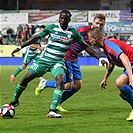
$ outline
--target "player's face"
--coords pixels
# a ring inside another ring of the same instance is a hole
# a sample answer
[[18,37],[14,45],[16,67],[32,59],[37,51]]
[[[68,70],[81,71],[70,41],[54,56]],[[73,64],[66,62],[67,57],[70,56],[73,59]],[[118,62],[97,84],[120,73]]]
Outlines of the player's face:
[[70,18],[69,14],[63,13],[61,13],[59,17],[59,21],[60,25],[63,30],[66,30],[68,26],[69,21],[70,23]]
[[90,42],[92,46],[99,47],[101,47],[99,41],[101,38],[99,39],[96,37],[92,37],[90,33],[88,33],[89,41]]
[[93,47],[94,46],[96,45],[96,39],[94,38],[89,34],[88,33],[89,41]]
[[98,18],[97,17],[94,21],[93,19],[92,26],[91,28],[93,28],[97,27],[101,29],[104,27],[105,23],[105,21]]

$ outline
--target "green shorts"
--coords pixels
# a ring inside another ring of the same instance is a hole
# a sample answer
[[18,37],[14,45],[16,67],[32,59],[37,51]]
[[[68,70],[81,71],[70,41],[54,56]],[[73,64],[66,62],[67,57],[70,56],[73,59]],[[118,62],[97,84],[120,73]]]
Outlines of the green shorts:
[[40,77],[44,75],[45,73],[50,72],[51,72],[53,77],[56,78],[57,75],[62,74],[64,75],[66,71],[66,69],[64,61],[54,62],[50,62],[44,61],[40,59],[41,60],[36,60],[31,66],[28,71],[31,72],[36,76],[34,77]]

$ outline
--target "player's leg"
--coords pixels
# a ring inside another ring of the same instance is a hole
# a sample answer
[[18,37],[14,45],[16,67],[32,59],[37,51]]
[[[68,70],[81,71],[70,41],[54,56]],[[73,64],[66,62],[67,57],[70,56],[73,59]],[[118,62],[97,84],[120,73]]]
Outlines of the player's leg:
[[47,80],[43,78],[42,78],[39,83],[35,90],[35,94],[37,97],[40,96],[42,91],[46,88],[54,88],[55,90],[56,86],[56,81],[54,80]]
[[[52,88],[56,88],[56,81],[54,80],[48,80],[42,79],[38,85],[35,90],[35,94],[36,96],[40,96],[40,95],[42,91],[43,90],[45,89],[43,88],[50,88],[48,87]],[[67,90],[71,88],[72,88],[73,84],[73,75],[71,62],[68,62],[68,64],[66,60],[66,64],[67,72],[64,76],[66,77],[64,77],[65,87],[64,89]]]
[[[23,78],[17,86],[15,90],[13,99],[11,103],[10,104],[14,106],[16,105],[17,102],[18,104],[18,100],[22,93],[26,88],[29,82],[35,78],[39,76],[39,77],[42,76],[47,70],[49,68],[47,68],[37,62],[34,62],[31,66],[29,70],[28,71],[28,72]],[[46,70],[45,72],[45,67],[46,69]]]
[[16,71],[11,75],[10,74],[10,79],[11,83],[14,83],[15,79],[16,76],[23,70],[28,66],[24,64],[22,64],[22,65],[18,67]]
[[14,83],[15,79],[16,76],[23,70],[24,70],[32,59],[33,58],[35,58],[33,56],[29,56],[28,50],[27,49],[25,56],[24,57],[23,64],[17,68],[17,69],[11,76],[10,74],[10,79],[11,83]]
[[[82,82],[81,78],[82,80],[82,75],[79,64],[77,63],[79,62],[72,63],[67,61],[66,64],[67,62],[67,68],[66,81],[72,84],[69,86],[73,87],[68,90],[64,90],[63,95],[62,93],[62,97],[59,103],[61,104],[68,99],[73,95],[79,90],[81,89]],[[74,80],[74,86],[73,83],[73,78]]]
[[23,77],[23,78],[20,82],[16,87],[15,92],[14,90],[14,95],[11,103],[10,104],[14,106],[18,106],[19,104],[19,98],[24,90],[25,90],[29,82],[35,78],[35,75],[33,73],[29,72]]
[[[52,74],[56,81],[56,87],[54,91],[53,96],[52,102],[51,104],[49,114],[48,112],[47,117],[53,118],[54,117],[59,118],[63,117],[59,114],[56,115],[56,108],[62,96],[62,94],[64,87],[64,78],[65,70],[65,66],[63,62],[62,61],[59,65],[59,63],[54,65],[51,70]],[[52,115],[54,111],[55,115]]]
[[[128,85],[128,77],[127,72],[125,72],[117,78],[116,83],[116,84],[119,89],[120,93],[119,93],[123,100],[127,101],[131,106],[132,111],[133,113],[133,92],[132,88]],[[128,120],[133,120],[133,115],[131,112],[131,116],[130,114],[129,118],[126,119]]]

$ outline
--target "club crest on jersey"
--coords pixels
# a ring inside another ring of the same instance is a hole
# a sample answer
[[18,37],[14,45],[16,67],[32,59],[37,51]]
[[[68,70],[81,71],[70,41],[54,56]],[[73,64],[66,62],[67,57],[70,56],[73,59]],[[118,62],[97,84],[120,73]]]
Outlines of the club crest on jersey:
[[71,74],[69,75],[70,79],[73,79],[73,74]]
[[71,38],[71,35],[69,33],[68,38]]

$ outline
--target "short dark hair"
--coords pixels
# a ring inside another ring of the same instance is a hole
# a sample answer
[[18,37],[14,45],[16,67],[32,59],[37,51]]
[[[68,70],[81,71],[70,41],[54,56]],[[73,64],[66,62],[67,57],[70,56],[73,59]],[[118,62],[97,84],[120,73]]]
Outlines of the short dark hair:
[[69,10],[65,9],[66,10],[62,10],[60,13],[60,14],[63,13],[69,14],[70,19],[72,15]]
[[42,25],[38,28],[43,28],[44,30],[45,26],[46,25]]
[[103,31],[97,27],[90,29],[88,33],[92,36],[90,37],[94,37],[101,38],[103,35]]

